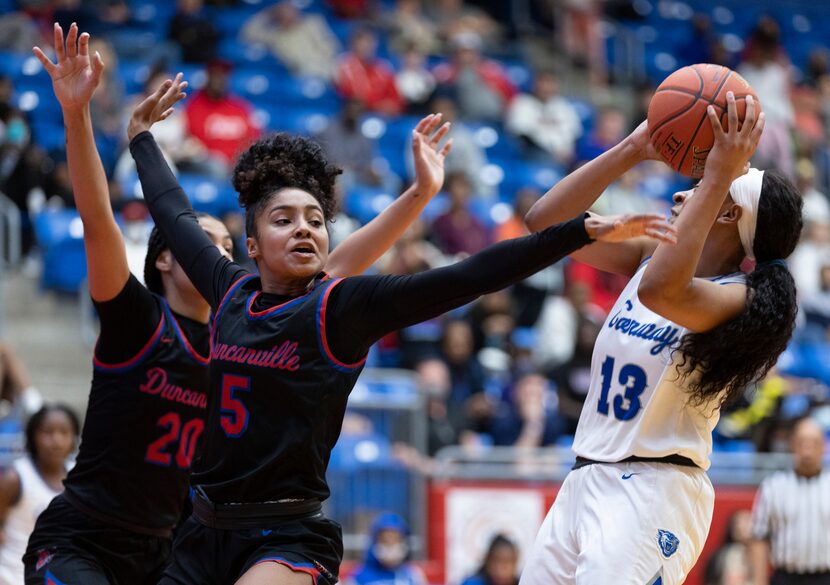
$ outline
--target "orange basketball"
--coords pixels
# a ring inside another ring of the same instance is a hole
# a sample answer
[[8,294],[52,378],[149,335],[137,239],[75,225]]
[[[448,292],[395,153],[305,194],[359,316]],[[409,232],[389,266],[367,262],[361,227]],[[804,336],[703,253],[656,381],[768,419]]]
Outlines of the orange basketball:
[[744,118],[746,106],[745,97],[751,94],[756,102],[756,116],[761,112],[758,97],[750,86],[740,75],[728,68],[712,64],[696,64],[675,71],[660,84],[650,102],[648,112],[648,130],[651,141],[657,151],[672,168],[686,176],[697,178],[702,176],[706,159],[714,141],[714,134],[706,113],[707,106],[713,104],[720,116],[724,129],[728,128],[726,95],[729,90],[734,93],[738,109],[739,120]]

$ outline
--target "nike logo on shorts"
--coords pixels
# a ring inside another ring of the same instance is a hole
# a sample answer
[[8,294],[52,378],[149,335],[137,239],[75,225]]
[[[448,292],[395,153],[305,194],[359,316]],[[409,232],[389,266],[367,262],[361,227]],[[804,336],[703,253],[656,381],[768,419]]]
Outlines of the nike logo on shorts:
[[623,480],[627,480],[631,478],[632,476],[640,474],[638,473],[640,472],[636,472],[634,473],[626,473],[622,475],[621,479]]

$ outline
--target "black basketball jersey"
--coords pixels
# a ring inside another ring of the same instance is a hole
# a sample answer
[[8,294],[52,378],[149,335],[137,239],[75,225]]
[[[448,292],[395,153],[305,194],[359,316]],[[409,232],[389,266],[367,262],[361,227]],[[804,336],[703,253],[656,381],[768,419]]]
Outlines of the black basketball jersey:
[[256,299],[262,293],[259,277],[246,275],[233,284],[215,311],[212,334],[209,408],[200,456],[193,467],[192,485],[201,486],[212,501],[220,503],[245,502],[268,502],[290,499],[327,498],[329,494],[325,473],[331,451],[339,436],[349,394],[366,360],[351,364],[341,363],[332,355],[327,343],[325,328],[327,300],[331,291],[340,281],[322,277],[317,279],[308,293],[258,312]]
[[87,414],[77,461],[64,483],[66,496],[69,501],[139,532],[170,529],[178,522],[189,487],[189,474],[197,443],[204,430],[208,382],[208,359],[195,351],[164,299],[155,297],[161,308],[161,318],[152,337],[133,359],[118,364],[106,364],[94,357],[94,370]]

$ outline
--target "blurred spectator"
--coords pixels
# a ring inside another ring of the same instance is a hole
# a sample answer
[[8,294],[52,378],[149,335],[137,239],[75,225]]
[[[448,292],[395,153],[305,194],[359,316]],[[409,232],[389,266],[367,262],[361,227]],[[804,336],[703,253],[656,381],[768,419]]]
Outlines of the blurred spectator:
[[819,277],[820,288],[816,293],[803,294],[800,305],[805,321],[805,336],[812,340],[821,342],[830,343],[830,258],[827,264],[821,266]]
[[429,359],[419,362],[415,369],[420,387],[426,398],[426,409],[428,420],[428,453],[432,457],[442,448],[459,444],[462,429],[456,427],[450,419],[446,400],[451,389],[450,374],[447,366],[441,359]]
[[348,19],[356,19],[368,16],[370,8],[370,0],[326,0],[326,3],[332,8],[334,13],[337,18]]
[[561,5],[562,14],[559,23],[559,38],[563,39],[564,48],[573,63],[579,67],[587,69],[590,82],[596,86],[604,86],[606,82],[606,57],[604,36],[600,33],[602,5],[601,0],[565,0]]
[[450,207],[448,211],[437,218],[432,225],[432,236],[437,245],[446,255],[471,255],[489,245],[489,238],[486,228],[471,212],[469,208],[469,202],[472,195],[472,185],[467,175],[460,172],[452,172],[445,179],[445,189],[450,201]]
[[53,208],[67,208],[74,209],[75,205],[74,196],[65,151],[52,151],[49,156],[53,163],[44,180],[43,189],[47,204]]
[[790,80],[789,64],[780,41],[780,30],[778,24],[771,17],[762,17],[748,39],[743,62],[738,66],[738,71],[752,87],[760,98],[766,120],[764,132],[753,160],[753,165],[762,168],[775,168],[792,177],[794,169],[793,153],[790,135],[794,122],[794,112],[790,98]]
[[498,534],[491,541],[480,568],[474,575],[462,581],[461,585],[519,585],[519,569],[518,565],[519,555],[518,547],[504,535]]
[[830,221],[817,219],[811,219],[805,216],[804,229],[800,243],[789,260],[791,271],[797,286],[798,293],[801,297],[819,292],[819,273],[821,266],[830,263]]
[[43,402],[40,393],[32,384],[28,373],[23,363],[9,344],[0,342],[0,402],[0,417],[9,415],[10,412],[16,412],[21,418],[29,415],[41,408]]
[[597,306],[606,314],[610,311],[626,284],[628,279],[622,275],[601,271],[591,266],[572,259],[565,267],[566,283],[582,283],[587,286],[588,294],[587,301]]
[[510,289],[502,289],[482,296],[473,303],[466,316],[466,320],[471,324],[473,332],[473,347],[476,352],[486,348],[493,348],[508,351],[511,336],[516,326],[515,315],[516,309]]
[[572,355],[566,362],[552,369],[548,375],[556,385],[558,400],[559,411],[564,422],[563,433],[575,435],[578,420],[590,386],[591,374],[591,364],[595,343],[604,322],[594,316],[582,313],[577,316],[576,340]]
[[461,117],[476,120],[501,121],[502,117],[507,105],[517,92],[502,66],[494,61],[484,58],[481,53],[482,47],[481,38],[474,32],[459,32],[450,40],[453,51],[451,61],[435,68],[434,73],[439,85],[453,92],[459,106]]
[[[794,470],[777,472],[763,481],[759,489],[753,506],[750,551],[755,585],[788,585],[794,583],[826,583],[830,577],[830,537],[824,513],[819,511],[830,510],[830,475],[822,469],[826,438],[823,429],[815,420],[807,418],[800,421],[794,428],[791,439],[791,448],[794,459]],[[774,568],[773,576],[769,577],[769,565]]]
[[229,62],[221,60],[212,60],[207,66],[207,78],[203,89],[196,92],[185,108],[190,134],[199,141],[209,152],[224,161],[226,169],[230,167],[238,153],[259,136],[260,130],[253,118],[253,106],[242,98],[231,94],[228,90],[228,79],[232,67]]
[[519,95],[514,98],[507,113],[506,126],[509,131],[523,139],[527,147],[526,152],[532,158],[543,158],[551,157],[559,163],[567,166],[572,162],[576,140],[582,135],[581,119],[570,102],[559,94],[559,84],[556,74],[551,71],[540,71],[536,76],[532,93]]
[[479,37],[488,48],[497,46],[502,37],[502,26],[484,11],[461,0],[429,0],[426,13],[438,25],[440,38],[445,44],[449,45],[453,37],[460,33],[473,33]]
[[340,44],[323,16],[316,14],[303,14],[291,0],[284,0],[274,5],[267,7],[250,17],[241,31],[240,38],[247,43],[265,45],[275,57],[285,64],[294,75],[315,76],[329,80],[334,76],[337,55],[340,50]]
[[336,89],[344,98],[361,100],[368,110],[375,111],[387,115],[397,115],[403,111],[403,101],[398,93],[395,83],[394,72],[389,64],[376,57],[377,39],[371,29],[360,27],[353,33],[350,43],[350,51],[342,56],[337,66],[336,79]]
[[704,585],[753,585],[748,548],[748,544],[751,537],[751,528],[752,518],[750,510],[739,510],[730,517],[724,541],[708,560],[706,567]]
[[578,279],[565,282],[565,296],[552,295],[547,298],[536,326],[537,336],[537,343],[534,354],[537,366],[543,371],[550,372],[556,367],[570,359],[574,354],[578,338],[580,318],[587,318],[600,323],[605,320],[605,313],[602,308],[590,302],[591,289],[589,284]]
[[117,156],[124,138],[121,124],[122,112],[125,96],[124,84],[118,74],[118,62],[117,55],[112,45],[105,39],[101,37],[94,37],[89,44],[90,55],[99,52],[106,66],[98,88],[95,92],[90,103],[90,109],[93,127],[98,148],[103,163],[108,174],[112,172],[117,160]]
[[80,432],[80,424],[77,415],[68,407],[57,404],[44,407],[32,416],[26,427],[26,445],[27,455],[16,460],[0,474],[0,517],[2,521],[2,543],[0,547],[0,585],[21,585],[24,581],[24,567],[21,560],[37,518],[55,496],[63,491],[62,482],[68,471],[68,459],[76,447]]
[[393,9],[386,14],[384,19],[389,35],[390,48],[394,51],[400,53],[414,50],[422,54],[433,54],[438,52],[439,45],[436,26],[424,13],[422,0],[398,0]]
[[177,10],[169,24],[168,37],[180,47],[182,60],[186,63],[206,63],[217,56],[217,48],[221,35],[217,28],[204,12],[202,0],[177,0]]
[[435,91],[436,81],[433,75],[425,66],[426,56],[414,45],[404,48],[401,57],[401,68],[396,74],[395,81],[398,92],[405,102],[408,113],[425,113],[427,103]]
[[345,585],[387,585],[391,583],[395,585],[426,585],[427,581],[420,569],[410,559],[410,551],[408,542],[409,530],[405,521],[398,514],[386,513],[379,516],[372,524],[370,538],[370,546],[366,553],[365,559],[345,581]]
[[22,53],[28,53],[34,45],[38,45],[41,41],[41,37],[34,21],[23,11],[5,13],[0,18],[0,50]]
[[343,169],[344,174],[338,179],[346,192],[356,184],[382,186],[395,194],[400,184],[399,179],[391,173],[384,174],[379,171],[374,164],[376,153],[376,142],[363,134],[360,122],[364,110],[361,101],[356,99],[350,99],[345,101],[339,116],[333,119],[317,138],[324,147],[330,160]]
[[577,144],[577,164],[595,159],[607,150],[619,143],[625,136],[627,122],[624,114],[616,108],[605,108],[599,112],[593,130]]
[[388,274],[413,274],[441,266],[446,264],[447,260],[438,248],[425,239],[426,227],[424,220],[418,217],[395,243],[390,251],[385,254],[378,262],[378,268],[381,273]]
[[448,417],[455,427],[460,429],[471,424],[479,428],[480,419],[487,414],[486,409],[482,412],[481,402],[484,397],[485,381],[485,373],[474,353],[473,333],[469,323],[465,321],[455,319],[447,322],[444,327],[444,334],[441,345],[441,353],[450,373],[450,390],[446,399],[448,410]]
[[[476,194],[487,197],[495,195],[495,189],[483,180],[481,170],[488,162],[487,156],[484,150],[477,141],[473,130],[459,118],[456,102],[446,93],[439,91],[431,101],[428,110],[434,113],[441,113],[444,121],[452,124],[450,135],[453,141],[453,147],[445,161],[445,170],[448,175],[455,172],[462,172],[474,182]],[[407,145],[407,171],[410,178],[414,178],[414,165],[411,153],[411,138]]]
[[602,215],[637,214],[649,212],[654,213],[668,213],[670,206],[665,199],[655,199],[644,194],[641,183],[647,176],[644,172],[643,167],[638,166],[629,170],[607,188],[591,208],[592,211]]
[[796,186],[801,194],[803,201],[803,217],[805,222],[814,222],[830,224],[830,203],[827,196],[816,189],[815,182],[816,172],[815,167],[809,159],[804,158],[799,160],[796,166]]
[[562,432],[562,425],[558,416],[556,395],[552,391],[546,379],[537,373],[529,373],[523,375],[516,380],[509,393],[509,399],[498,406],[490,427],[490,433],[495,445],[522,447],[539,447],[553,444]]
[[[218,180],[226,179],[226,162],[221,158],[217,161],[215,155],[211,155],[202,143],[188,133],[186,114],[184,108],[175,108],[169,117],[153,125],[151,131],[165,158],[175,171],[208,175]],[[131,100],[132,104],[124,109],[123,127],[125,128],[136,106],[148,95],[156,90],[165,79],[173,77],[160,68],[149,75],[142,92]],[[124,181],[135,176],[135,161],[126,147],[115,168],[115,176],[120,180]]]
[[716,47],[719,41],[712,25],[711,18],[704,13],[696,13],[691,20],[691,33],[688,40],[679,47],[676,53],[679,67],[702,63],[718,63],[712,59],[719,53]]

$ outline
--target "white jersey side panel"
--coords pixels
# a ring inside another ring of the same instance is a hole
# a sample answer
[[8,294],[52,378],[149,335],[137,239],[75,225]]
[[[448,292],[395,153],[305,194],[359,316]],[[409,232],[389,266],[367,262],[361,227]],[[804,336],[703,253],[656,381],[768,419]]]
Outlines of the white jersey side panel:
[[[590,387],[578,424],[573,449],[578,456],[602,462],[617,462],[631,456],[660,457],[677,454],[688,458],[703,469],[708,469],[712,445],[711,433],[720,416],[714,402],[700,407],[689,405],[685,382],[678,376],[676,364],[683,361],[681,355],[672,356],[672,348],[677,346],[687,330],[646,308],[639,300],[637,291],[648,261],[646,260],[639,268],[618,299],[605,322],[596,342],[592,358]],[[742,272],[711,279],[721,284],[745,283],[745,276]]]

